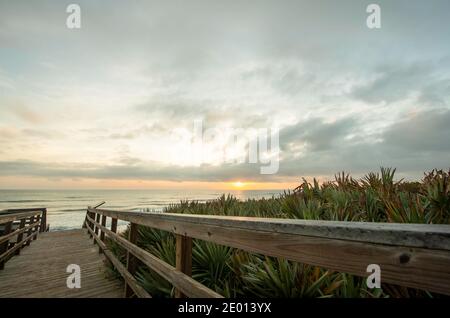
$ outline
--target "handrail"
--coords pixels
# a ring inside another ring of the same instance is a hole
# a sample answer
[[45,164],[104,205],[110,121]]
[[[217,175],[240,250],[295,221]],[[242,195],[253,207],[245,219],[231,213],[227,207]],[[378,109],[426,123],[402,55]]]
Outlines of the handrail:
[[45,232],[49,230],[49,226],[47,223],[47,208],[22,208],[18,209],[9,209],[1,211],[0,212],[0,218],[5,215],[19,213],[31,212],[40,211],[42,212],[40,233],[41,232]]
[[[6,210],[4,214],[0,214],[0,225],[3,224],[3,229],[2,234],[0,237],[0,270],[4,269],[5,263],[9,260],[11,256],[20,254],[20,249],[26,246],[30,245],[31,241],[36,239],[39,232],[41,232],[46,228],[42,226],[45,219],[46,209],[28,209]],[[10,242],[13,237],[17,237],[16,242]],[[25,233],[25,239],[23,237]]]
[[[127,250],[129,260],[135,257],[167,279],[175,286],[179,296],[185,295],[193,297],[199,296],[191,291],[198,285],[188,279],[191,268],[192,238],[203,240],[269,256],[285,258],[290,260],[364,277],[368,277],[367,268],[370,264],[379,264],[383,282],[450,295],[450,225],[403,224],[323,221],[221,216],[131,212],[88,208],[86,218],[89,232],[95,239],[99,230],[103,240],[105,234]],[[111,217],[116,226],[118,219],[130,222],[132,231],[138,225],[150,227],[175,233],[177,240],[177,270],[135,245],[135,240],[126,240],[105,227],[107,217]]]

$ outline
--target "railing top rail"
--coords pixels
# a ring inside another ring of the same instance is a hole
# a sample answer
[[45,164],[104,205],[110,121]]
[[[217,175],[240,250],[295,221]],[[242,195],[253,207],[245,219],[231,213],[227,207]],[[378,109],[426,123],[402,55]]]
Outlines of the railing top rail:
[[450,250],[450,225],[411,224],[362,222],[332,221],[287,219],[206,215],[201,215],[166,213],[148,213],[89,208],[88,211],[135,223],[165,230],[169,230],[177,225],[190,224],[205,227],[244,229],[255,231],[299,235],[380,244],[436,249]]
[[0,214],[0,224],[16,221],[29,217],[33,216],[39,213],[42,213],[42,210],[38,210],[33,210],[26,212],[18,212],[20,213],[14,212],[15,213],[11,212],[6,214]]

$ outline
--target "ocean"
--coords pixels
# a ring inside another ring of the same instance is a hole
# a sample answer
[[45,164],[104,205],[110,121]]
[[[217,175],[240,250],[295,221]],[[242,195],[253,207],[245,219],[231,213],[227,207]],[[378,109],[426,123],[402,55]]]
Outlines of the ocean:
[[[101,208],[116,209],[131,211],[143,212],[148,210],[157,212],[161,212],[168,204],[178,203],[182,200],[195,200],[203,202],[217,198],[225,192],[214,190],[191,190],[187,191],[179,190],[0,190],[0,210],[18,208],[43,207],[47,208],[47,223],[50,223],[50,231],[81,228],[85,215],[87,206],[91,206],[102,201],[107,201]],[[225,191],[240,199],[257,198],[276,196],[283,192],[279,190],[243,190],[241,191]]]

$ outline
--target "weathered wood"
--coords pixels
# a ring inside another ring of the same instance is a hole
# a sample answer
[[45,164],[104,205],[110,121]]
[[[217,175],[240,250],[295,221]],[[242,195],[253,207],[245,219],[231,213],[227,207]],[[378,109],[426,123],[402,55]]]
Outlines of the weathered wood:
[[177,223],[192,223],[202,226],[214,226],[236,228],[251,230],[319,237],[324,238],[336,239],[410,247],[450,250],[450,225],[442,224],[410,224],[363,222],[328,221],[250,217],[243,217],[208,215],[201,215],[166,213],[134,212],[97,209],[96,212],[130,222],[134,222],[152,227],[158,224],[165,229],[171,229]]
[[[137,264],[136,259],[133,254],[131,254],[128,250],[127,252],[127,271],[132,275],[134,275],[136,270]],[[134,223],[130,223],[129,234],[128,239],[130,243],[135,244],[137,243],[138,233],[138,225]],[[124,292],[125,298],[131,297],[132,295],[132,287],[127,284],[125,284],[125,290]]]
[[[5,265],[6,260],[6,256],[8,252],[9,242],[9,237],[1,244],[0,245],[0,270],[3,270]],[[3,232],[5,237],[6,236],[10,233],[11,233],[12,227],[12,221],[11,221],[7,223],[6,222],[5,227]]]
[[[104,228],[106,225],[107,217],[103,215],[102,218],[102,222],[101,224]],[[100,237],[103,242],[104,242],[105,238],[105,232],[101,230],[101,232]]]
[[[100,223],[100,220],[101,214],[97,213],[96,216],[95,221],[96,219],[96,223]],[[99,229],[96,225],[95,230],[95,235],[98,235]]]
[[151,298],[150,294],[147,293],[143,287],[141,287],[137,281],[131,273],[127,271],[125,267],[117,259],[111,251],[107,250],[105,250],[105,254],[113,264],[117,270],[121,273],[122,276],[125,280],[127,288],[128,288],[132,291],[128,292],[128,294],[130,294],[134,293],[137,297],[142,298]]
[[[99,297],[118,298],[123,296],[123,287],[121,281],[106,275],[104,266],[105,256],[99,255],[84,231],[80,230],[72,230],[56,232],[40,233],[38,239],[29,247],[22,250],[20,257],[13,257],[6,265],[5,270],[0,272],[0,297],[15,298],[25,297],[30,298],[48,298],[72,297],[95,298]],[[65,283],[70,274],[66,271],[69,264],[78,264],[81,269],[81,289],[69,289]]]
[[28,218],[37,214],[41,212],[33,209],[32,211],[20,213],[0,214],[0,224],[11,222],[18,221],[24,218]]
[[147,266],[153,270],[174,285],[178,289],[182,291],[187,296],[195,298],[221,298],[222,296],[183,273],[179,271],[174,267],[158,258],[144,249],[140,248],[122,237],[111,230],[109,230],[105,227],[99,227],[105,232],[108,237],[116,242],[129,251]]
[[11,256],[15,252],[19,249],[27,242],[28,242],[36,236],[37,236],[38,233],[37,232],[33,232],[30,236],[24,239],[16,244],[11,248],[6,251],[2,254],[0,256],[0,262],[3,262],[3,264],[6,262],[7,258]]
[[[31,245],[30,244],[32,239],[33,229],[31,226],[27,232],[27,237],[28,239],[25,244],[27,246]],[[32,224],[34,221],[35,217],[34,215],[29,218],[29,224]]]
[[129,212],[120,212],[108,210],[97,210],[99,213],[147,226],[187,236],[270,256],[279,257],[360,276],[367,277],[366,269],[369,264],[379,264],[382,270],[383,281],[386,282],[450,295],[450,254],[448,248],[450,244],[450,226],[446,225],[366,224],[347,222],[288,220],[253,218],[181,215]]
[[45,207],[42,211],[42,216],[40,228],[40,232],[46,232],[47,230],[47,210]]
[[[90,221],[88,221],[87,228],[89,228],[93,230],[94,230],[94,223]],[[88,211],[87,216],[88,216],[92,219],[95,219],[95,213],[89,212]],[[88,231],[88,232],[90,236],[90,238],[94,238],[93,237],[90,231]]]
[[[19,239],[18,240],[20,241],[23,235],[23,233],[36,226],[39,225],[39,222],[36,222],[30,225],[26,226],[25,225],[25,219],[22,219],[18,229],[6,235],[0,236],[0,243],[2,243],[17,235],[19,235]],[[22,224],[23,222],[23,226]]]
[[[35,223],[39,223],[35,226],[34,230],[35,232],[39,232],[40,228],[41,216],[38,214],[36,217],[37,222]],[[37,235],[35,235],[33,239],[34,240],[38,239],[37,238]]]
[[111,225],[111,231],[115,233],[117,232],[117,226],[118,222],[117,218],[112,218]]
[[[26,230],[25,224],[26,220],[25,219],[21,219],[19,227],[17,230],[17,242],[19,242],[23,240],[23,234]],[[18,248],[16,252],[16,255],[20,255],[21,248]]]
[[[176,234],[176,269],[181,272],[188,276],[192,276],[192,238],[185,236]],[[175,292],[175,298],[183,298],[187,296],[180,290],[176,289]]]
[[140,298],[151,298],[151,296],[147,293],[143,287],[141,287],[137,281],[131,273],[127,269],[115,256],[100,239],[90,228],[87,229],[92,232],[93,236],[100,248],[102,248],[104,254],[117,270],[125,280],[125,286],[131,289],[130,293],[134,292],[134,294]]

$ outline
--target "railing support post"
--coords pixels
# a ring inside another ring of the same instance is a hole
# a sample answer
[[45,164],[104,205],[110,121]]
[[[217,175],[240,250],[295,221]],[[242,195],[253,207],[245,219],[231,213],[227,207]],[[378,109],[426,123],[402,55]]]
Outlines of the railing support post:
[[[107,217],[106,215],[102,215],[101,225],[104,227],[106,227],[106,223]],[[103,243],[105,240],[105,232],[101,230],[100,233],[100,238]],[[99,253],[102,253],[102,250],[100,246],[99,247]]]
[[[32,239],[31,236],[33,233],[33,228],[30,227],[28,231],[27,232],[27,237],[28,239],[26,243],[24,244],[27,246],[29,246],[31,242]],[[30,217],[29,221],[29,225],[33,224],[34,222],[35,217],[34,215]]]
[[43,209],[42,210],[42,218],[40,228],[40,232],[46,232],[47,230],[47,209],[45,208]]
[[[37,225],[36,226],[34,230],[34,232],[39,233],[41,223]],[[41,215],[38,214],[36,218],[36,220],[38,223],[41,219]],[[36,240],[37,239],[37,235],[38,234],[34,235],[33,240]]]
[[[26,219],[24,218],[25,219],[21,219],[20,222],[19,229],[23,229],[25,227]],[[23,233],[20,233],[17,238],[17,243],[21,242],[23,238]],[[20,252],[22,248],[22,245],[21,248],[20,246],[16,252],[16,255],[20,255]]]
[[117,225],[118,221],[117,218],[112,218],[111,223],[111,230],[112,232],[117,233]]
[[[192,274],[192,238],[185,236],[176,234],[176,269],[180,271],[189,276],[193,275]],[[180,290],[176,289],[175,292],[175,298],[184,298],[186,297]]]
[[[0,254],[1,254],[7,251],[9,246],[9,240],[6,241],[0,245]],[[14,222],[9,222],[5,224],[4,232],[3,235],[5,235],[9,234],[12,230],[12,223]],[[2,261],[0,261],[0,270],[2,270],[4,269],[4,265],[6,261],[6,259]]]
[[[96,223],[100,223],[100,214],[98,213],[96,213],[96,215],[95,219]],[[98,226],[94,225],[95,231],[94,229],[95,236],[98,236],[99,229]],[[96,239],[95,241],[95,237],[93,241],[95,245],[96,243],[97,245]]]
[[[136,259],[131,253],[127,251],[127,269],[130,274],[134,276],[134,275],[136,271]],[[129,236],[129,241],[134,244],[138,243],[137,242],[138,234],[138,224],[134,223],[130,223]],[[124,294],[125,298],[131,297],[134,293],[130,286],[129,285],[125,283],[125,287]]]
[[[91,229],[92,230],[94,230],[94,226],[92,222],[86,220],[87,224],[86,222],[87,227]],[[91,219],[95,219],[95,214],[91,212],[87,212],[87,214]],[[90,231],[88,231],[88,233],[90,237],[90,238],[94,238],[93,237]]]

